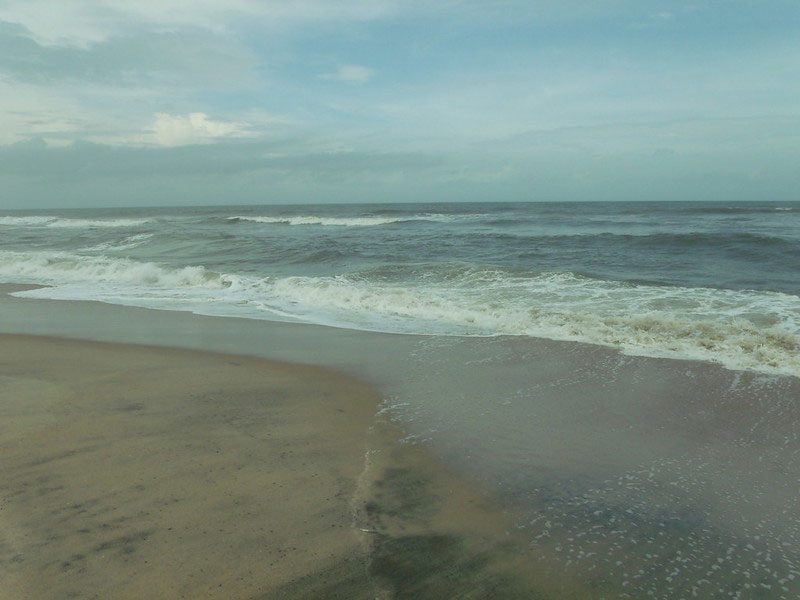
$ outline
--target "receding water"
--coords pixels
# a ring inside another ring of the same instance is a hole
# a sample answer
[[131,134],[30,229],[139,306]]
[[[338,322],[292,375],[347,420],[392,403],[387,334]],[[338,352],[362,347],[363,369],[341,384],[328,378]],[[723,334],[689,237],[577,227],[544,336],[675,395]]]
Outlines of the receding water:
[[544,578],[552,591],[573,582],[584,592],[564,598],[796,598],[800,592],[800,510],[797,492],[800,474],[800,378],[734,371],[703,362],[626,356],[606,347],[507,336],[486,338],[392,335],[306,325],[208,317],[83,303],[9,298],[0,304],[0,324],[4,330],[195,347],[335,366],[376,382],[385,393],[384,414],[403,424],[409,433],[405,443],[425,446],[454,470],[485,489],[511,516],[531,552],[521,566]]

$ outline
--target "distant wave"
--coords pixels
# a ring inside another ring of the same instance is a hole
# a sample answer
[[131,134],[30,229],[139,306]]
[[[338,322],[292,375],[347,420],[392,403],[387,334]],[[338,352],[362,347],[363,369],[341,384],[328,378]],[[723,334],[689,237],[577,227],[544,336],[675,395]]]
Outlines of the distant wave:
[[92,246],[80,249],[83,252],[104,252],[126,250],[141,246],[147,243],[156,234],[150,233],[143,233],[129,236],[117,241],[108,241]]
[[18,217],[14,216],[0,216],[0,226],[43,226],[56,220],[57,220],[57,217],[49,216],[22,216]]
[[295,225],[309,225],[357,227],[383,225],[411,220],[410,218],[370,217],[354,217],[350,218],[338,217],[296,216],[291,217],[245,216],[228,217],[228,221],[235,223],[246,222],[268,224]]
[[372,216],[350,217],[332,217],[308,215],[290,216],[236,216],[228,217],[228,221],[232,223],[250,222],[267,224],[335,226],[344,227],[365,227],[417,221],[448,222],[460,220],[470,217],[478,217],[482,215],[415,214],[417,215],[406,214],[401,216]]
[[137,226],[153,221],[149,218],[139,219],[77,219],[52,216],[4,216],[0,217],[0,226],[31,227],[74,228],[96,228],[129,227]]
[[800,207],[760,206],[706,206],[704,207],[694,207],[687,209],[687,213],[694,214],[724,215],[727,214],[752,214],[780,212],[790,212],[800,210]]
[[642,241],[648,244],[656,243],[664,245],[673,245],[677,248],[693,246],[728,246],[740,244],[745,245],[778,245],[791,243],[790,241],[780,237],[743,232],[723,232],[719,233],[691,232],[689,233],[654,233],[638,235],[626,234],[616,234],[606,233],[597,235],[609,237],[615,237],[623,240]]
[[718,247],[730,247],[739,245],[748,247],[769,246],[778,246],[797,243],[782,237],[743,232],[727,232],[715,233],[699,232],[677,233],[662,232],[628,233],[604,231],[592,232],[580,231],[569,235],[560,232],[548,233],[540,231],[533,233],[522,232],[518,233],[512,230],[501,233],[480,233],[475,235],[501,240],[542,240],[550,243],[557,242],[593,244],[597,242],[650,246],[656,245],[665,247],[674,246],[676,250],[697,246]]

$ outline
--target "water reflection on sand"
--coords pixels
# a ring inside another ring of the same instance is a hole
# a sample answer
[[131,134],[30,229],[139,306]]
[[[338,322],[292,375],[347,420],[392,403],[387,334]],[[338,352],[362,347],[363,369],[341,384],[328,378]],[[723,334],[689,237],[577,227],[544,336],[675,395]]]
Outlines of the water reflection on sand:
[[438,338],[419,341],[413,357],[418,363],[404,396],[428,400],[402,404],[391,410],[459,470],[484,483],[503,504],[518,514],[518,522],[555,577],[578,578],[598,597],[797,598],[800,593],[800,508],[797,491],[800,474],[800,379],[730,371],[704,363],[623,356],[604,348],[507,338],[459,340]]
[[417,442],[486,490],[510,511],[530,547],[516,566],[548,580],[546,598],[724,598],[793,600],[800,596],[800,379],[731,371],[705,363],[624,356],[609,348],[522,338],[452,338],[377,334],[312,326],[214,318],[78,302],[33,301],[6,297],[0,304],[0,328],[10,330],[112,340],[194,347],[337,367],[370,379],[386,393],[386,411],[409,429],[408,442]]

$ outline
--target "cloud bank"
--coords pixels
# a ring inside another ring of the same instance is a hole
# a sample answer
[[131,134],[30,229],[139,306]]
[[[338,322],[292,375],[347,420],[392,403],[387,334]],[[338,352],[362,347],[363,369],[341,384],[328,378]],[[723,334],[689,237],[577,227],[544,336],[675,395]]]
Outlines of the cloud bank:
[[584,2],[446,0],[434,3],[411,0],[297,0],[141,0],[3,0],[0,13],[0,207],[164,203],[424,200],[797,199],[798,179],[790,165],[800,163],[800,5],[786,0],[767,0],[754,7],[731,3],[602,0],[589,6]]

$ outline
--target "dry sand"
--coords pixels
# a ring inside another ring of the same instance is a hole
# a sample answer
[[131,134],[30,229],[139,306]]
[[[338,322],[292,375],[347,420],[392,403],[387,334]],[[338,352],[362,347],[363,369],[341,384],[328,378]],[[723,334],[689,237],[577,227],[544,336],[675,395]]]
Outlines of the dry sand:
[[182,350],[15,335],[0,335],[0,597],[4,600],[222,598],[228,599],[315,598],[534,598],[543,590],[573,597],[563,585],[545,584],[527,543],[515,536],[510,521],[476,490],[441,467],[423,448],[397,442],[403,434],[376,416],[378,401],[375,391],[360,381],[328,370],[243,357]]
[[321,369],[198,352],[18,336],[0,336],[0,356],[0,592],[1,598],[246,598],[267,596],[303,575],[351,562],[355,573],[364,572],[364,559],[350,505],[358,478],[364,468],[365,436],[376,410],[376,393],[356,380]]

